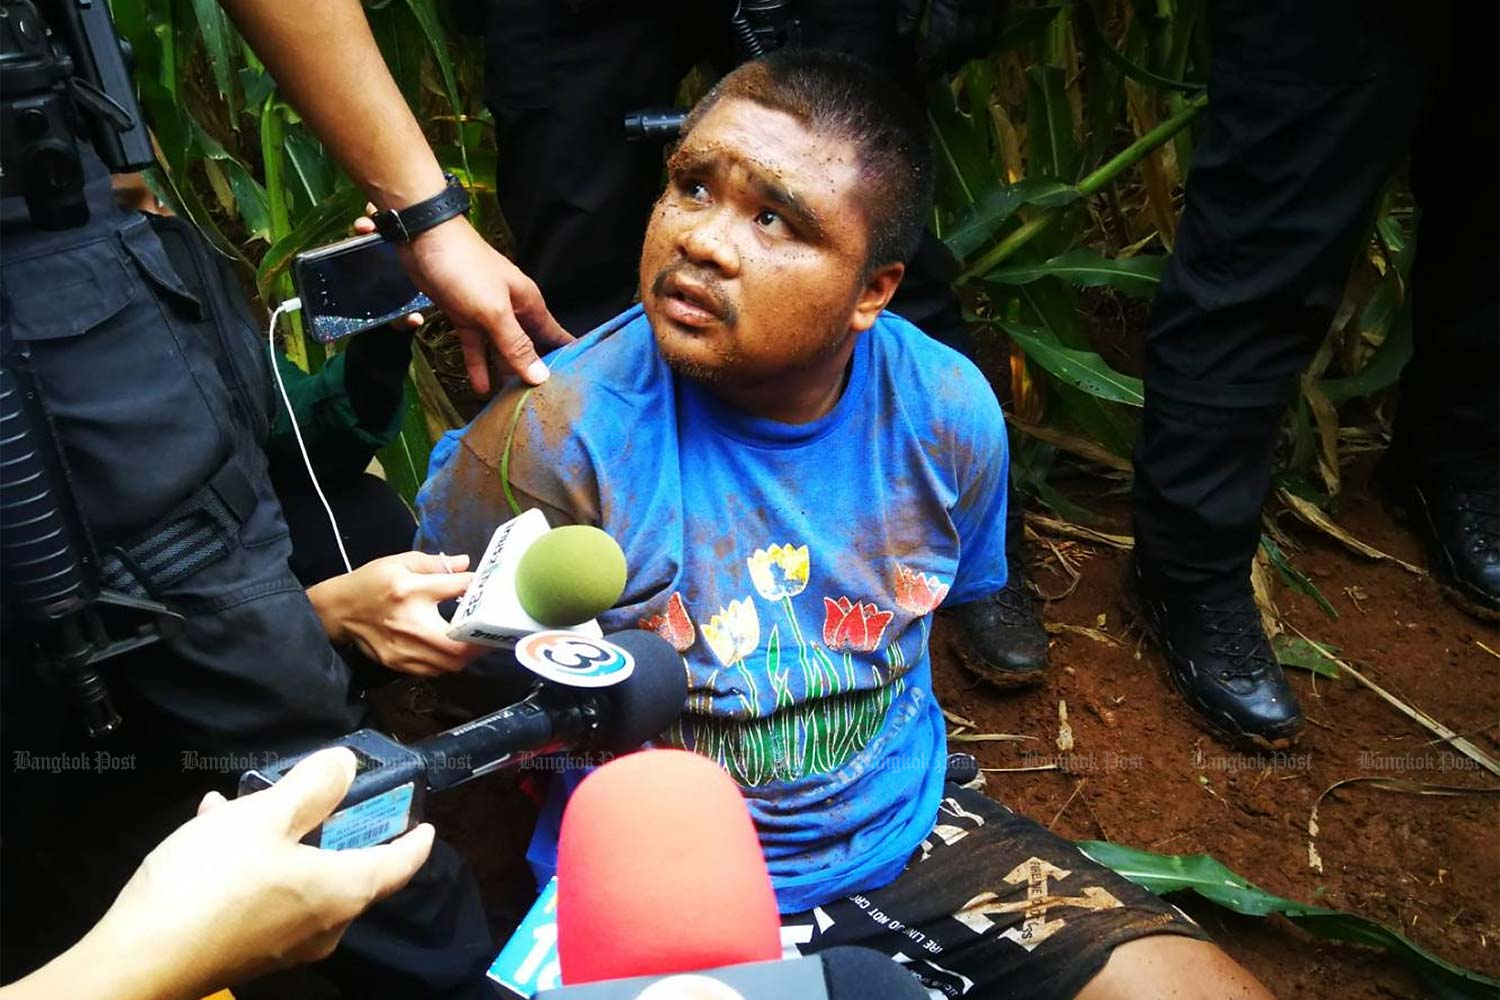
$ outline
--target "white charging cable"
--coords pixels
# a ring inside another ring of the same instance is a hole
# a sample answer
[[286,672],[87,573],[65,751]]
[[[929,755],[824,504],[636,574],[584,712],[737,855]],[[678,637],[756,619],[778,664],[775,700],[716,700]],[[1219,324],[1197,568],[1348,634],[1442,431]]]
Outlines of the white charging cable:
[[314,489],[327,515],[341,559],[347,572],[352,572],[352,567],[343,542],[340,527],[315,473],[290,399],[284,384],[278,363],[278,351],[275,338],[278,322],[283,314],[301,310],[301,299],[293,297],[284,301],[272,312],[268,334],[268,347],[270,364],[300,452]]

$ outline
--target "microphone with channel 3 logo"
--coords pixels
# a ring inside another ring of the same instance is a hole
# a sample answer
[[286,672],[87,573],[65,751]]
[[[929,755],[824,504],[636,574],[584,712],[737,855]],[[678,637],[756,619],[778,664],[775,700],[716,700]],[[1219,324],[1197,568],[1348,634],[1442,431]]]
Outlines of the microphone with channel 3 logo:
[[[329,850],[371,846],[393,839],[423,820],[427,796],[491,772],[517,767],[535,756],[566,749],[612,755],[634,750],[666,729],[684,710],[688,682],[680,654],[654,632],[627,630],[599,639],[563,629],[528,634],[516,644],[516,659],[538,676],[529,694],[521,701],[408,746],[372,729],[361,729],[328,744],[348,747],[357,757],[356,781],[332,815],[303,841]],[[300,760],[320,747],[241,774],[239,796],[270,787]]]

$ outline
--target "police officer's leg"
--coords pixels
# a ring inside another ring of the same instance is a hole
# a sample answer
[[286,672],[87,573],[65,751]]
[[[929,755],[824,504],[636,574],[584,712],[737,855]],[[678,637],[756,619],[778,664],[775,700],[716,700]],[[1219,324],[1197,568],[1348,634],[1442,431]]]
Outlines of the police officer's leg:
[[497,182],[499,198],[514,239],[517,264],[537,282],[553,313],[569,332],[581,335],[630,304],[636,291],[640,245],[650,207],[661,189],[662,141],[627,142],[622,120],[627,112],[647,107],[671,107],[680,78],[703,54],[704,24],[727,36],[722,5],[650,0],[563,2],[559,0],[493,0],[486,35],[486,102],[495,117],[499,158]]
[[1186,209],[1147,335],[1145,410],[1135,458],[1134,510],[1137,564],[1147,623],[1164,644],[1173,683],[1210,726],[1225,736],[1277,746],[1296,738],[1301,712],[1268,647],[1250,594],[1249,567],[1258,543],[1260,508],[1268,491],[1277,426],[1301,373],[1329,326],[1375,199],[1413,130],[1421,95],[1420,61],[1409,36],[1411,15],[1394,2],[1269,3],[1251,0],[1210,6],[1214,48],[1208,117],[1189,175]]
[[[1412,281],[1414,353],[1404,372],[1392,446],[1381,477],[1390,494],[1406,511],[1410,525],[1427,543],[1434,574],[1460,605],[1486,618],[1500,615],[1500,510],[1496,485],[1500,475],[1500,299],[1496,281],[1500,271],[1500,206],[1497,202],[1497,89],[1493,45],[1497,30],[1495,5],[1468,8],[1443,40],[1451,43],[1438,65],[1444,76],[1430,99],[1412,155],[1412,183],[1421,211]],[[1455,168],[1469,181],[1453,184]]]

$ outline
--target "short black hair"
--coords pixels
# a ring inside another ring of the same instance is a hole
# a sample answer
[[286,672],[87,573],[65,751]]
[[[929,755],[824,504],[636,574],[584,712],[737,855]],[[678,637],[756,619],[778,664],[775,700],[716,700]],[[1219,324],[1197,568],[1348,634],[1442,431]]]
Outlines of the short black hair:
[[856,149],[866,184],[862,192],[870,238],[867,266],[869,271],[890,263],[906,263],[915,252],[931,210],[934,184],[931,150],[925,116],[897,85],[864,62],[842,53],[797,48],[780,50],[763,58],[743,64],[721,79],[695,106],[681,130],[685,137],[710,108],[726,98],[737,98],[789,114],[810,130],[847,140]]

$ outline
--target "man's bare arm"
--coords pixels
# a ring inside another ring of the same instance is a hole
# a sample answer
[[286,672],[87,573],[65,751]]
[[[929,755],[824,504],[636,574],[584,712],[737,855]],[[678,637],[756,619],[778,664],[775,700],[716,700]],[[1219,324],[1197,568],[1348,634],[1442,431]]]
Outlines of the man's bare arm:
[[426,484],[418,498],[418,548],[428,552],[467,553],[476,567],[496,527],[520,512],[536,507],[541,509],[552,527],[576,523],[599,524],[599,506],[594,476],[569,434],[559,435],[551,444],[535,430],[543,424],[568,429],[573,413],[556,405],[562,379],[530,392],[517,386],[500,395],[470,424],[450,458]]
[[[220,0],[289,100],[352,178],[380,209],[403,208],[441,192],[445,183],[440,166],[383,61],[358,0],[315,0],[301,4],[278,0]],[[548,375],[532,343],[556,347],[572,339],[550,314],[534,282],[485,242],[463,218],[455,218],[417,236],[401,253],[409,274],[452,321],[464,350],[469,378],[477,392],[487,392],[490,384],[485,344],[493,344],[508,367],[536,385]]]

